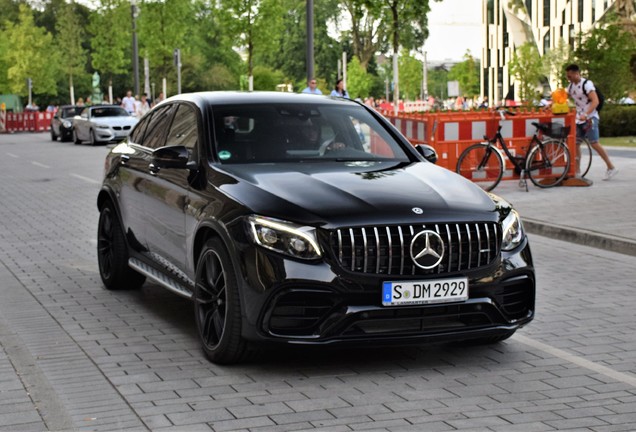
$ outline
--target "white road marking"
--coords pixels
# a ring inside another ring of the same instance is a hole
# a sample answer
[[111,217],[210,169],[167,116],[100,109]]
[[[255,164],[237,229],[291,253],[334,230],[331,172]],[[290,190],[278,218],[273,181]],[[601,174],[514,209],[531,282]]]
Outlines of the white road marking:
[[70,173],[70,176],[77,178],[90,183],[95,184],[101,184],[101,182],[84,176],[78,174]]
[[20,156],[12,153],[5,153],[9,156],[15,158],[20,158]]
[[604,375],[617,381],[636,387],[636,377],[625,373],[620,372],[569,353],[563,350],[559,349],[522,335],[516,335],[512,338],[524,344],[566,361],[600,374]]
[[51,168],[50,166],[34,161],[30,162],[34,165],[44,168]]

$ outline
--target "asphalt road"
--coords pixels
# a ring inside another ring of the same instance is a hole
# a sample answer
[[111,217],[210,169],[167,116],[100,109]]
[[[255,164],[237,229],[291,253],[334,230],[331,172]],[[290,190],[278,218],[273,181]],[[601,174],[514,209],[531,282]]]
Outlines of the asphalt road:
[[199,349],[189,302],[148,283],[140,291],[110,292],[101,287],[96,260],[96,230],[98,215],[95,203],[107,147],[51,142],[48,134],[0,135],[0,430],[216,430],[284,431],[303,430],[348,431],[356,430],[425,431],[451,430],[510,431],[582,430],[587,431],[632,431],[636,424],[636,257],[533,236],[531,242],[538,278],[538,310],[536,320],[505,342],[487,347],[462,344],[411,347],[334,350],[278,349],[267,352],[245,364],[225,368],[208,362]]

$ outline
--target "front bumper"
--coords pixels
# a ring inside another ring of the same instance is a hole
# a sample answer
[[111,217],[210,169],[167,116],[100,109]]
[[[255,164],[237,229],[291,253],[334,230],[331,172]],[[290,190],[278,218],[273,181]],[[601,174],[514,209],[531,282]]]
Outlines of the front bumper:
[[96,139],[101,142],[119,141],[123,141],[131,132],[132,126],[114,126],[116,127],[100,128],[94,128]]
[[[361,275],[347,272],[328,262],[308,264],[290,260],[252,248],[245,249],[240,255],[242,274],[240,284],[243,314],[243,336],[248,340],[312,345],[374,343],[388,344],[399,343],[442,342],[505,335],[521,327],[533,320],[535,307],[535,277],[529,245],[526,241],[511,253],[505,253],[490,266],[462,274],[469,279],[469,298],[465,301],[443,304],[404,306],[382,306],[382,281],[396,279],[385,275]],[[408,276],[402,279],[422,280],[424,278]]]

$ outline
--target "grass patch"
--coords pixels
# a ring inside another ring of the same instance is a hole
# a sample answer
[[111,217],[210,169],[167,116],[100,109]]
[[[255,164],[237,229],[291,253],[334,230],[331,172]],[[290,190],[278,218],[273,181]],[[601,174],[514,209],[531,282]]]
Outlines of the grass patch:
[[632,147],[636,148],[636,137],[632,136],[627,136],[623,137],[600,137],[600,141],[602,145],[610,146],[625,147]]

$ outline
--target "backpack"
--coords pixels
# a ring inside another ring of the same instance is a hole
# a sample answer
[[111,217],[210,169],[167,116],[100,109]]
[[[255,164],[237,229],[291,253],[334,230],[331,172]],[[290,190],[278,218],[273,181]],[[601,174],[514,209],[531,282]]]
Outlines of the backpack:
[[[602,110],[605,101],[605,97],[601,91],[596,85],[595,87],[595,91],[597,95],[599,102],[597,108],[596,106],[596,111],[599,112]],[[587,98],[588,96],[588,101],[590,100],[586,89],[586,85],[589,80],[588,79],[584,79],[582,87],[584,93]],[[568,93],[570,92],[572,84],[571,83],[568,89]]]

